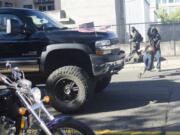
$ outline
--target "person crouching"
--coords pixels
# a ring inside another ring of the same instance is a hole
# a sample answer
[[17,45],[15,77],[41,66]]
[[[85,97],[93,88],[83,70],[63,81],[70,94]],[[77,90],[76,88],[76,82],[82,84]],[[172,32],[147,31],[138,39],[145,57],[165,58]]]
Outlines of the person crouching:
[[144,51],[143,60],[143,61],[145,65],[145,67],[143,71],[139,74],[140,79],[142,75],[147,71],[151,71],[152,70],[153,62],[154,55],[155,51],[153,46],[149,45],[147,46],[146,47]]

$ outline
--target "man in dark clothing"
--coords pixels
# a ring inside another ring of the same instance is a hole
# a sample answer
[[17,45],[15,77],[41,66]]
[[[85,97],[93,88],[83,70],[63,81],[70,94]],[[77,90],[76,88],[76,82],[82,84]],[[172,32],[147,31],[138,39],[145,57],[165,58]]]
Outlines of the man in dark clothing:
[[152,42],[152,31],[153,27],[151,25],[148,29],[147,34],[150,44],[151,46]]
[[151,34],[152,41],[151,45],[154,47],[155,51],[154,57],[157,61],[157,66],[156,67],[159,72],[161,68],[161,55],[160,42],[161,38],[160,34],[159,34],[157,29],[156,28],[152,28],[152,36]]
[[142,36],[141,35],[136,29],[135,27],[132,27],[132,34],[130,36],[130,41],[133,45],[133,49],[131,53],[131,54],[136,53],[137,53],[140,48],[140,42],[144,41],[143,40]]
[[126,59],[128,61],[129,61],[133,58],[134,54],[140,55],[139,54],[138,50],[140,49],[140,42],[144,41],[143,40],[143,39],[141,35],[136,29],[135,27],[130,28],[132,29],[132,33],[130,35],[130,40],[129,40],[131,43],[133,47],[132,50],[129,55]]

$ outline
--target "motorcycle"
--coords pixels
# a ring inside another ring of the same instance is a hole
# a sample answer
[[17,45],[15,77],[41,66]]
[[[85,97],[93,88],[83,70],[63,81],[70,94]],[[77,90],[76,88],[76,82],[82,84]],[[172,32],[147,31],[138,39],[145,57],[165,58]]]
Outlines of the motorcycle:
[[45,105],[50,102],[50,98],[47,96],[41,97],[41,90],[36,87],[32,88],[32,82],[26,79],[23,71],[18,68],[19,67],[12,68],[9,66],[11,71],[11,77],[9,77],[0,73],[0,81],[6,86],[1,86],[0,91],[0,135],[13,135],[26,134],[30,131],[34,132],[39,135],[91,135],[95,135],[92,130],[88,126],[81,122],[76,120],[69,116],[65,116],[61,115],[56,117],[50,114]]

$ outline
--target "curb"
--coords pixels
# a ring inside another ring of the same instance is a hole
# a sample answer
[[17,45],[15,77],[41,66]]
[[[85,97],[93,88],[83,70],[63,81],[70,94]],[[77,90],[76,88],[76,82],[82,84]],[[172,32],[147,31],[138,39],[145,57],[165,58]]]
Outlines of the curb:
[[114,130],[98,130],[94,132],[97,134],[95,135],[180,135],[180,132],[176,131],[178,132],[174,131],[175,132],[171,131],[166,131],[168,132],[162,131],[128,131]]
[[[173,69],[180,68],[180,59],[178,56],[179,59],[168,59],[164,61],[162,61],[161,65],[162,69],[171,69],[169,68]],[[133,64],[126,64],[124,67],[124,69],[128,69],[132,70],[137,69],[143,69],[144,67],[144,63],[137,63]],[[155,64],[156,66],[156,61]]]

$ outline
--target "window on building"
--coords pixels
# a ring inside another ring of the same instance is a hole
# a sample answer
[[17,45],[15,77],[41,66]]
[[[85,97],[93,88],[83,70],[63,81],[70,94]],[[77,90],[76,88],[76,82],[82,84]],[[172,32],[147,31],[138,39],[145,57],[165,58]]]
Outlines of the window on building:
[[175,1],[173,0],[169,0],[169,3],[173,3]]
[[54,10],[54,5],[48,5],[47,7],[48,11],[53,10]]
[[32,5],[24,5],[23,7],[25,8],[32,9]]
[[39,10],[42,11],[47,11],[46,6],[39,6]]
[[2,5],[2,1],[0,1],[0,7],[4,6]]
[[52,0],[35,0],[36,3],[51,3],[55,1]]
[[167,3],[167,0],[162,0],[163,5],[165,3]]
[[13,4],[8,2],[5,2],[5,7],[13,7]]

